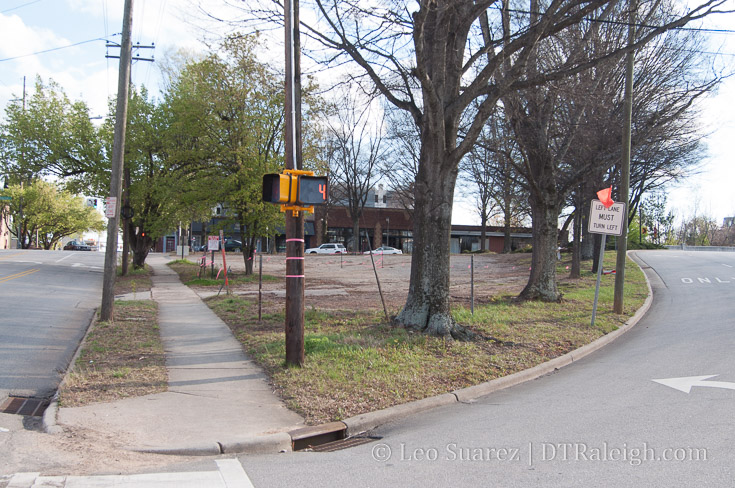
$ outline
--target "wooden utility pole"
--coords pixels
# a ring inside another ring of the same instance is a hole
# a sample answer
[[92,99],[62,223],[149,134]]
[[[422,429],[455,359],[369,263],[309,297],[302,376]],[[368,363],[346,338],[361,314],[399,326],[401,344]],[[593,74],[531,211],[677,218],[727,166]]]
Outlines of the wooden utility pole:
[[114,285],[116,276],[117,254],[118,231],[120,216],[122,185],[122,174],[124,159],[125,136],[127,117],[132,44],[131,39],[133,0],[125,0],[124,9],[122,40],[121,45],[114,139],[113,144],[112,166],[110,188],[110,197],[115,199],[115,210],[108,221],[107,232],[107,244],[105,256],[102,301],[100,313],[100,319],[104,321],[112,321],[114,305]]
[[[127,276],[128,272],[128,265],[130,249],[130,220],[132,216],[130,208],[130,186],[131,182],[130,173],[130,169],[128,165],[124,165],[123,189],[124,199],[121,210],[123,238],[123,246],[121,264],[121,276]],[[144,57],[138,54],[138,50],[143,49],[155,49],[155,45],[141,45],[138,43],[133,47],[131,38],[131,56],[130,54],[131,72],[132,70],[132,61],[141,61],[154,62],[154,57]],[[120,44],[115,43],[111,41],[107,41],[106,46],[108,52],[105,57],[108,59],[120,59],[120,55],[109,54],[109,48],[123,48]],[[122,211],[127,208],[127,215]],[[130,83],[130,75],[128,80]]]
[[[624,103],[624,129],[623,136],[621,182],[619,200],[627,205],[629,196],[632,128],[633,79],[634,73],[634,52],[632,48],[626,55],[626,65]],[[613,311],[617,314],[623,314],[625,269],[627,249],[628,213],[624,211],[622,235],[618,239],[618,249],[617,253]],[[628,44],[629,48],[635,43],[635,26],[637,5],[635,0],[629,0],[629,10]]]
[[[21,193],[19,200],[19,216],[17,240],[17,249],[23,249],[24,240],[23,217],[23,198]],[[22,111],[25,117],[26,103],[26,78],[24,75],[23,80]],[[23,165],[25,165],[25,144],[21,150],[21,157],[23,160]],[[20,188],[23,189],[23,173],[20,176]]]
[[[304,224],[303,211],[286,210],[286,304],[285,317],[286,361],[287,365],[300,366],[304,364]],[[286,59],[285,102],[286,121],[285,126],[285,169],[302,170],[301,137],[301,100],[300,55],[298,0],[284,0],[285,22],[285,55]]]

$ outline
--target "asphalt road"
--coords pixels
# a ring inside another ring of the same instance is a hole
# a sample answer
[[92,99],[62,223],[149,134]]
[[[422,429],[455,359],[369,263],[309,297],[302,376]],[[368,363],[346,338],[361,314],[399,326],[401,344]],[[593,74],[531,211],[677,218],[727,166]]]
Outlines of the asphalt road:
[[[651,251],[638,253],[654,289],[654,305],[636,328],[608,347],[549,376],[493,394],[471,404],[459,404],[437,409],[377,430],[382,439],[362,446],[333,453],[294,453],[271,456],[242,456],[241,461],[255,487],[310,486],[519,486],[579,487],[596,486],[704,486],[735,487],[735,321],[732,317],[735,288],[735,253]],[[655,380],[697,376],[691,391],[681,380],[672,388]]]
[[97,252],[21,250],[0,250],[0,403],[7,395],[38,397],[48,397],[54,393],[70,361],[90,322],[96,307],[100,305],[104,255]]

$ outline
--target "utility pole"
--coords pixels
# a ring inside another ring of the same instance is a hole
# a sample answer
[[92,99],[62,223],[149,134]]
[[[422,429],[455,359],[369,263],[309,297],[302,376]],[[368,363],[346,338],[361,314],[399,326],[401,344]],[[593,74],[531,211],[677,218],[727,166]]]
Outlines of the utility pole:
[[124,9],[122,39],[120,55],[118,87],[116,109],[115,130],[114,134],[110,191],[110,198],[115,208],[108,220],[107,233],[107,244],[104,269],[102,301],[100,315],[100,319],[104,321],[112,321],[114,305],[114,286],[116,275],[118,230],[120,217],[120,199],[122,191],[122,172],[124,160],[125,135],[126,129],[132,47],[131,39],[133,0],[125,0]]
[[[286,210],[286,306],[285,315],[286,361],[287,365],[302,366],[305,360],[304,343],[304,222],[303,211]],[[285,126],[285,169],[290,170],[302,170],[301,137],[301,96],[298,0],[284,0],[285,24],[285,55],[286,59],[285,102],[286,121]]]
[[[619,200],[628,205],[630,178],[631,146],[634,62],[634,52],[631,48],[626,57],[626,63],[624,103],[624,125],[622,155],[623,153],[621,183]],[[624,211],[622,233],[619,237],[616,264],[616,270],[613,311],[617,314],[623,314],[625,270],[627,247],[628,219],[628,212]],[[629,0],[628,48],[632,47],[635,42],[635,26],[637,5],[635,0]]]
[[[23,204],[22,191],[19,200],[19,214],[17,248],[22,250],[24,241],[23,222]],[[24,76],[23,80],[22,111],[25,117],[26,101],[26,76]],[[20,176],[20,183],[21,191],[23,188],[23,173]],[[21,152],[21,156],[24,160],[25,156],[24,148]],[[25,161],[22,163],[25,164]]]
[[[130,197],[129,193],[130,181],[130,169],[128,165],[124,165],[123,186],[123,193],[124,197],[121,211],[123,238],[123,246],[121,264],[121,276],[127,276],[128,272],[128,259],[130,251],[130,235],[129,222],[132,216],[132,211],[130,205]],[[141,45],[138,41],[132,48],[130,59],[131,67],[132,72],[132,61],[140,61],[155,62],[153,55],[149,58],[141,56],[137,51],[140,49],[155,49],[155,44],[147,45]],[[106,47],[108,51],[105,57],[109,59],[120,59],[119,55],[109,54],[109,48],[121,48],[120,44],[107,40]]]

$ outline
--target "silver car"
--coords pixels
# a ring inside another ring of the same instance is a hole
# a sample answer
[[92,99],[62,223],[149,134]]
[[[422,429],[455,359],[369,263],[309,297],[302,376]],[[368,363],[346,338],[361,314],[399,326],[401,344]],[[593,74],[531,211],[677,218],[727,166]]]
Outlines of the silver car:
[[[393,254],[403,254],[401,250],[392,247],[386,246],[375,248],[372,252],[374,254],[386,254],[384,255]],[[371,251],[367,251],[362,254],[370,254],[371,252]]]

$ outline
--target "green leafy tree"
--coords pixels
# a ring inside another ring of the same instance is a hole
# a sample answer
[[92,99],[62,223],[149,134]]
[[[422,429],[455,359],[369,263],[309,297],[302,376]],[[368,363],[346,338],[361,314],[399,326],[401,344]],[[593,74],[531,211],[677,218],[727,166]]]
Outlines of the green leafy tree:
[[11,182],[29,182],[36,178],[48,176],[61,179],[69,190],[82,192],[87,174],[95,174],[104,161],[103,144],[98,131],[91,122],[87,105],[81,101],[72,102],[57,83],[51,80],[45,86],[40,77],[36,81],[34,93],[25,101],[16,100],[5,108],[5,120],[0,126],[0,168],[9,178]]
[[[172,124],[169,132],[172,166],[184,179],[193,182],[189,190],[213,206],[220,204],[226,211],[221,225],[237,224],[243,246],[242,250],[247,274],[252,273],[254,253],[259,238],[274,234],[277,227],[283,224],[283,217],[277,206],[262,202],[262,178],[264,174],[280,172],[283,166],[283,149],[284,107],[282,76],[256,59],[257,38],[233,36],[226,39],[221,46],[221,54],[213,53],[204,59],[187,64],[174,81],[166,98]],[[313,123],[308,109],[304,118],[305,149],[304,155],[305,167],[314,161],[308,140],[313,140]],[[307,108],[311,99],[305,97]]]
[[655,244],[665,244],[672,243],[674,236],[674,223],[675,217],[673,213],[667,210],[667,198],[665,193],[661,192],[657,192],[644,199],[641,204],[641,211],[640,213],[643,226],[647,231],[648,239]]
[[[192,186],[192,182],[172,169],[168,133],[173,123],[167,107],[150,98],[146,88],[131,90],[129,103],[125,155],[125,186],[123,204],[129,206],[132,211],[132,218],[122,219],[121,224],[125,229],[133,258],[133,267],[137,269],[143,267],[148,254],[156,240],[166,235],[180,223],[209,213],[209,208],[198,200],[189,198],[191,194],[187,189]],[[109,149],[106,154],[111,154],[114,124],[114,105],[110,105],[110,114],[104,126],[105,139]],[[102,194],[109,188],[109,172],[97,174],[95,185]]]
[[3,195],[12,197],[8,205],[0,210],[2,217],[11,230],[12,234],[18,238],[23,249],[28,249],[37,233],[41,246],[47,250],[51,249],[64,237],[91,230],[98,231],[104,230],[105,224],[101,216],[92,208],[85,205],[83,199],[63,190],[59,190],[56,185],[37,179],[26,185],[15,184],[2,191]]

